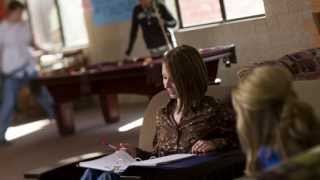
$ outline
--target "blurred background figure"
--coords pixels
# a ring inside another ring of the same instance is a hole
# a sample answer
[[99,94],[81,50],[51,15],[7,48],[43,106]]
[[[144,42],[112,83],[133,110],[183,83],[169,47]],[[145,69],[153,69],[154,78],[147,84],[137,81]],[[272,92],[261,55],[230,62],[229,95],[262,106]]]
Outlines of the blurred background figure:
[[[30,80],[38,76],[36,69],[36,63],[30,51],[30,46],[36,49],[40,49],[32,42],[32,34],[29,25],[23,21],[22,17],[25,6],[18,1],[12,1],[8,4],[7,11],[7,15],[0,25],[0,61],[1,73],[3,84],[2,103],[0,111],[0,144],[6,144],[5,134],[12,118],[18,94],[22,87],[29,84]],[[54,118],[53,102],[47,90],[43,87],[37,87],[34,92],[36,95],[37,99],[48,115],[50,119]]]
[[158,3],[152,0],[139,0],[140,3],[134,8],[132,18],[132,22],[130,36],[129,44],[126,53],[128,59],[132,51],[134,43],[135,43],[138,31],[139,26],[141,27],[145,43],[152,57],[161,57],[172,45],[172,40],[168,28],[172,28],[176,26],[176,21],[166,7],[162,3]]

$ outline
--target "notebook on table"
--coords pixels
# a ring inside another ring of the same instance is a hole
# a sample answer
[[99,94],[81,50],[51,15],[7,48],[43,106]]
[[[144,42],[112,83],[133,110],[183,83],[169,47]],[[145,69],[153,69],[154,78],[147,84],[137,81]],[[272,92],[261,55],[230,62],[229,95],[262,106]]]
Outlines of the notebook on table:
[[152,167],[163,164],[188,158],[196,155],[192,154],[177,154],[171,155],[140,161],[138,161],[126,152],[121,150],[119,150],[111,154],[98,159],[93,160],[89,161],[80,162],[79,165],[81,167],[95,169],[105,171],[121,172],[125,171],[129,166],[131,166]]

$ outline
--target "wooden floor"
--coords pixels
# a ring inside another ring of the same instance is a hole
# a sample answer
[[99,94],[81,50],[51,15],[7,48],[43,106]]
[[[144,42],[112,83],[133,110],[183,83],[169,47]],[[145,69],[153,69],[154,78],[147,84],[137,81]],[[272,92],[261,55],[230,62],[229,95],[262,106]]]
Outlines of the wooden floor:
[[54,122],[46,126],[42,129],[32,134],[25,136],[13,141],[12,144],[4,146],[0,146],[0,180],[18,180],[23,179],[23,173],[32,169],[58,162],[58,161],[72,156],[76,156],[88,153],[103,151],[105,147],[101,145],[101,139],[106,138],[110,143],[127,142],[134,144],[138,144],[139,129],[135,129],[127,132],[121,133],[117,131],[119,127],[137,119],[143,117],[143,112],[146,106],[146,103],[141,103],[139,104],[133,104],[121,105],[121,118],[120,122],[110,125],[106,125],[103,120],[100,110],[98,107],[89,108],[76,113],[76,125],[77,133],[72,136],[61,138],[57,133],[56,125]]

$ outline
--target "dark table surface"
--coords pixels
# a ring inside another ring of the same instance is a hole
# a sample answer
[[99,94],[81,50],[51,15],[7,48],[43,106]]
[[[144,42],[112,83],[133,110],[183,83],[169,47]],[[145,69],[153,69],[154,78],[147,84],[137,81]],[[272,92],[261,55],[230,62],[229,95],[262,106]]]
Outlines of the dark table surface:
[[173,179],[177,177],[185,179],[198,179],[212,177],[214,176],[214,179],[231,179],[242,176],[244,168],[245,162],[245,158],[243,154],[240,150],[235,150],[225,153],[213,153],[205,155],[196,156],[170,163],[166,164],[159,165],[155,167],[138,167],[132,166],[127,169],[122,175],[139,176],[147,177],[150,179],[156,178],[161,179]]
[[[203,179],[226,180],[231,180],[235,178],[243,176],[243,173],[245,165],[245,155],[239,150],[233,150],[228,152],[214,153],[189,158],[156,166],[157,167],[140,167],[130,166],[125,172],[121,173],[121,176],[131,177],[139,177],[143,179],[153,180],[158,179],[181,179],[196,180]],[[78,167],[79,162],[100,158],[113,152],[110,152],[102,156],[100,155],[93,158],[86,159],[80,158],[75,158],[77,160],[68,164],[61,164],[57,166],[53,166],[52,168],[40,168],[26,173],[24,177],[29,178],[43,180],[55,180],[59,179],[78,180],[83,175],[85,168]]]

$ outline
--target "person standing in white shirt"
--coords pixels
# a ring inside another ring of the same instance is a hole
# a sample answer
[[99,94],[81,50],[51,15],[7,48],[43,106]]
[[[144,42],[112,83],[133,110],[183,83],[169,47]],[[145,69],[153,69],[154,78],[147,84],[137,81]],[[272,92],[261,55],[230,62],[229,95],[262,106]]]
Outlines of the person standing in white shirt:
[[[38,49],[32,41],[32,34],[27,23],[22,20],[22,14],[25,8],[24,4],[23,4],[18,1],[11,1],[8,5],[7,12],[7,16],[0,25],[0,71],[3,81],[2,104],[0,110],[0,144],[6,143],[5,134],[10,124],[13,114],[18,94],[22,87],[26,85],[33,79],[37,77],[38,73],[35,67],[36,63],[30,51],[30,46]],[[47,113],[50,119],[54,119],[53,101],[46,88],[40,87],[36,93],[37,100]]]

